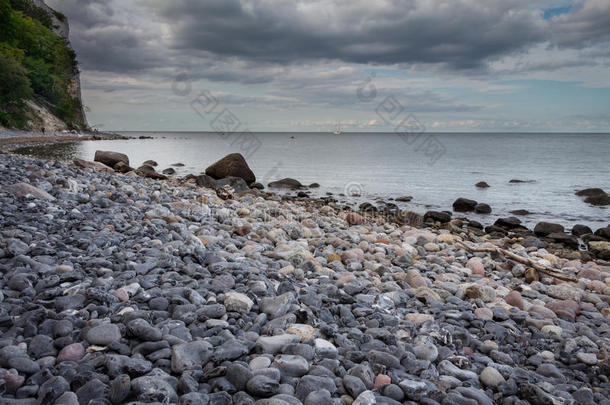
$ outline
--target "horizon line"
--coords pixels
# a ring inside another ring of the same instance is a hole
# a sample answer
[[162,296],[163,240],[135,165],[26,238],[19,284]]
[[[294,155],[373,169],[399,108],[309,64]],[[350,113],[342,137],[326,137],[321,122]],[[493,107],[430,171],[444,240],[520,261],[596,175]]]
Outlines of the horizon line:
[[[585,134],[610,135],[610,129],[608,132],[594,131],[513,131],[465,131],[421,132],[420,134],[502,134]],[[202,133],[219,134],[219,131],[201,130],[120,130],[98,129],[99,132],[135,132],[158,133],[168,133],[172,132],[181,133]],[[264,131],[227,131],[221,133],[237,134],[241,134],[245,132],[256,133],[277,133],[296,134],[300,133],[338,135],[334,134],[330,131]],[[345,131],[341,134],[395,134],[400,135],[405,133],[390,131]]]

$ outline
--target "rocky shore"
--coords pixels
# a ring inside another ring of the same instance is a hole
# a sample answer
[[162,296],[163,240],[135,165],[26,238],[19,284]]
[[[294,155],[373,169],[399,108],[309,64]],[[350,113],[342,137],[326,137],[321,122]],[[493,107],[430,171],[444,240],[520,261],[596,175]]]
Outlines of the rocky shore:
[[253,173],[240,170],[239,158],[231,158],[232,165],[212,165],[209,174],[179,179],[157,173],[152,162],[133,171],[120,155],[99,155],[106,163],[77,161],[74,166],[0,153],[0,271],[0,388],[4,404],[255,404],[259,405],[370,404],[610,404],[610,323],[610,233],[572,230],[570,235],[549,223],[529,232],[509,217],[487,228],[442,212],[419,214],[380,208],[349,212],[329,199],[288,198],[259,190]]
[[0,151],[11,151],[26,146],[51,144],[63,142],[85,141],[94,140],[106,140],[127,139],[125,136],[114,133],[106,132],[99,132],[83,131],[79,132],[73,131],[54,132],[44,134],[40,132],[34,132],[18,130],[13,130],[0,128]]

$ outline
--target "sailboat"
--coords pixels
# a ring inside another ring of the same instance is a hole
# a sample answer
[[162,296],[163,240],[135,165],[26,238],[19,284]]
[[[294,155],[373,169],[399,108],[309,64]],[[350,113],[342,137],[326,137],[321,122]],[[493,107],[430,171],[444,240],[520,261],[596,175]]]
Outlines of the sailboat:
[[337,123],[337,125],[335,131],[334,130],[333,134],[338,135],[342,134],[341,128],[340,127],[340,123]]

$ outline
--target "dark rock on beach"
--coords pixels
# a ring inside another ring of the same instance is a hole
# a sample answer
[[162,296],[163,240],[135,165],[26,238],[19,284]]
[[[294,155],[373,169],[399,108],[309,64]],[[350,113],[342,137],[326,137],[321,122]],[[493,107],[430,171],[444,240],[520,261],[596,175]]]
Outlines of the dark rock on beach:
[[304,186],[298,181],[294,179],[290,178],[285,178],[280,180],[272,182],[268,184],[268,187],[273,188],[283,188],[298,189]]
[[483,214],[488,214],[492,212],[492,209],[488,204],[484,203],[479,203],[475,206],[474,210],[476,213]]
[[474,185],[478,188],[488,188],[490,187],[489,184],[483,181],[477,183]]
[[603,194],[607,194],[603,189],[599,188],[586,188],[588,189],[583,189],[576,192],[575,191],[575,195],[587,197],[592,196]]
[[210,176],[209,175],[203,174],[204,175],[197,176],[195,179],[196,183],[199,187],[203,187],[215,189],[216,187],[216,180]]
[[443,212],[435,211],[429,211],[425,213],[424,218],[425,221],[430,220],[437,222],[437,221],[441,223],[447,223],[451,221],[451,213],[442,211]]
[[578,237],[589,234],[592,234],[593,232],[589,226],[578,224],[573,226],[572,231],[571,231],[573,235]]
[[586,197],[584,201],[586,203],[597,206],[605,206],[610,205],[610,197],[606,194],[596,194],[598,195],[594,195]]
[[610,241],[610,226],[603,228],[601,228],[595,231],[594,235],[598,236],[606,240]]
[[510,217],[506,218],[500,218],[495,221],[494,225],[503,229],[510,230],[521,229],[526,230],[524,229],[528,229],[522,225],[521,224],[521,220],[515,217]]
[[129,159],[127,155],[118,152],[106,151],[99,151],[99,150],[95,152],[94,161],[102,163],[110,167],[114,167],[117,163],[121,162],[128,166],[129,166]]
[[585,197],[584,202],[593,205],[599,206],[603,206],[610,205],[610,197],[603,189],[599,188],[587,188],[589,189],[584,189],[576,192],[575,194],[578,196]]
[[457,212],[469,212],[474,211],[477,204],[477,202],[476,201],[464,198],[459,198],[453,202],[453,210]]
[[156,171],[153,167],[145,164],[145,165],[140,166],[135,172],[140,176],[153,179],[160,180],[166,180],[167,178],[168,177],[164,175],[157,172]]
[[562,225],[553,223],[545,222],[544,221],[536,224],[534,228],[534,233],[538,236],[546,236],[552,233],[564,233],[564,228]]
[[532,213],[527,210],[521,209],[517,210],[508,211],[510,212],[508,213],[519,216],[524,216],[529,215]]
[[210,166],[205,170],[205,174],[208,175],[217,180],[228,177],[240,177],[248,184],[255,182],[256,178],[243,156],[237,152],[226,156]]

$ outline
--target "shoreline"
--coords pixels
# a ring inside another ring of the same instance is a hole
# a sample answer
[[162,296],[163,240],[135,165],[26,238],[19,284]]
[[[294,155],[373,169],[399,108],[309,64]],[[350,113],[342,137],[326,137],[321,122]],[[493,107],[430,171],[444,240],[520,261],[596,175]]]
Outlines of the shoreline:
[[[60,394],[86,402],[105,397],[113,402],[276,403],[426,403],[430,404],[477,403],[562,403],[586,402],[605,405],[610,393],[610,263],[570,248],[538,245],[541,239],[512,235],[477,234],[457,220],[420,227],[368,220],[331,203],[293,200],[255,189],[237,193],[230,187],[197,187],[196,179],[157,181],[133,173],[113,173],[96,163],[86,170],[70,164],[33,159],[8,153],[0,155],[0,214],[3,221],[0,243],[0,268],[2,275],[0,370],[5,367],[5,403],[32,398],[53,403]],[[30,321],[44,314],[39,324]]]
[[77,134],[69,133],[61,134],[55,133],[41,134],[43,133],[15,130],[0,129],[0,151],[9,152],[24,146],[35,146],[49,144],[53,144],[65,142],[86,141],[124,139],[129,139],[126,137],[115,133],[93,132],[85,132]]
[[[390,217],[395,217],[394,211],[416,210],[423,215],[429,212],[436,213],[448,213],[452,219],[469,222],[477,229],[489,228],[498,232],[511,230],[520,226],[531,226],[530,232],[533,233],[534,225],[539,222],[554,222],[553,218],[547,221],[545,213],[528,212],[524,214],[509,212],[498,213],[494,209],[493,214],[477,213],[475,207],[471,207],[470,212],[455,211],[450,207],[443,207],[423,202],[414,202],[414,207],[405,206],[398,197],[375,194],[368,196],[354,198],[341,193],[319,192],[318,187],[312,188],[305,185],[299,188],[276,188],[265,186],[266,190],[290,199],[308,199],[312,201],[333,201],[338,204],[344,204],[346,209],[352,210],[369,216]],[[21,131],[10,131],[26,135],[25,137],[3,138],[0,129],[0,151],[10,152],[23,147],[34,147],[67,142],[99,140],[139,140],[150,139],[146,137],[128,137],[117,133],[91,132],[85,133],[79,136],[71,135],[50,135],[42,136],[38,133]],[[593,233],[598,229],[610,226],[610,222],[604,222],[603,218],[595,219],[590,218],[570,219],[563,217],[558,217],[554,220],[565,226],[565,232],[570,236],[572,228],[582,226],[579,221],[583,222],[591,227]],[[574,234],[575,239],[570,242],[574,246],[581,244],[580,235]],[[505,227],[506,221],[510,218],[519,220],[513,226]],[[298,196],[299,192],[307,192],[307,196]],[[196,176],[193,174],[185,174],[185,177]],[[457,200],[472,201],[461,197]],[[562,241],[565,237],[559,237],[558,242]],[[540,218],[532,220],[532,216],[537,216]],[[133,132],[137,134],[149,132]],[[179,176],[169,175],[178,178]],[[511,182],[521,182],[515,180]]]

